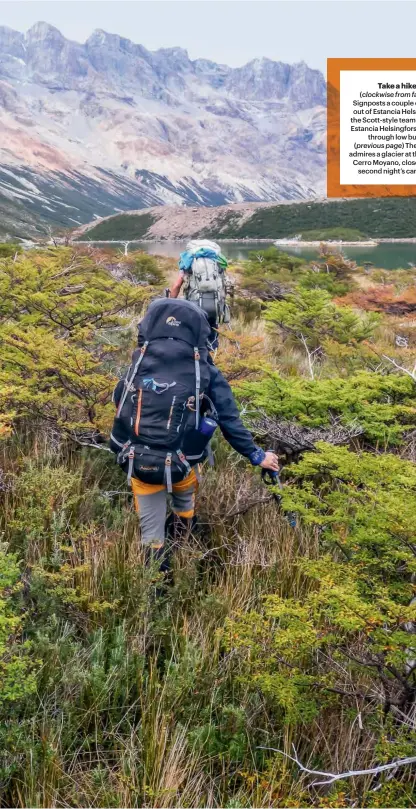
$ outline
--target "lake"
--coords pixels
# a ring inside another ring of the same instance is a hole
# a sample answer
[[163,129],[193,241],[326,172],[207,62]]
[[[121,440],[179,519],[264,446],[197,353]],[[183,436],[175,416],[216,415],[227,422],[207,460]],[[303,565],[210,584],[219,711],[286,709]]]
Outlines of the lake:
[[[343,254],[360,265],[367,261],[371,262],[377,267],[387,269],[408,268],[410,264],[416,264],[416,244],[404,243],[394,243],[388,244],[384,243],[374,247],[351,246],[343,248]],[[264,249],[274,244],[273,243],[241,241],[232,243],[222,243],[222,250],[229,259],[246,259],[250,251],[258,249]],[[143,249],[152,254],[177,257],[186,248],[186,242],[170,242],[169,241],[142,245]],[[282,251],[303,258],[307,261],[317,258],[319,250],[310,247],[294,246],[289,247],[281,246]]]
[[[343,250],[344,255],[361,265],[365,262],[371,262],[377,267],[387,269],[408,268],[410,264],[416,264],[416,243],[383,243],[375,247],[355,246],[346,246]],[[151,254],[178,258],[180,253],[185,250],[187,241],[162,241],[149,243],[131,243],[130,249],[141,249]],[[225,255],[230,259],[246,259],[250,251],[265,249],[274,242],[244,241],[222,243],[222,248]],[[307,261],[317,257],[319,250],[309,247],[303,247],[299,245],[290,247],[282,246],[281,249],[286,252],[303,258]]]

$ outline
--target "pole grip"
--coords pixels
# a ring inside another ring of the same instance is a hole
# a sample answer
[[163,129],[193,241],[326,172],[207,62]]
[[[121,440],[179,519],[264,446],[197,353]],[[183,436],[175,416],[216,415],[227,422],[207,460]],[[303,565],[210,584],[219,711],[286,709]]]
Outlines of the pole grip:
[[[267,485],[271,486],[272,485],[278,485],[280,490],[284,489],[280,479],[279,473],[273,470],[269,469],[262,469],[261,477],[263,482]],[[270,449],[266,452],[274,452],[274,450]]]

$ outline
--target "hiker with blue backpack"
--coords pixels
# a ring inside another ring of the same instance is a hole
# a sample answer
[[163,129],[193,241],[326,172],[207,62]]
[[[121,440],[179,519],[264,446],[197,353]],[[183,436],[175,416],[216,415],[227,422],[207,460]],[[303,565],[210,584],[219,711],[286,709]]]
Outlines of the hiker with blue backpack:
[[208,240],[193,240],[187,244],[185,252],[181,253],[179,261],[179,276],[170,289],[171,298],[177,298],[182,288],[185,299],[193,302],[199,306],[206,314],[211,327],[211,332],[208,343],[210,351],[215,351],[218,346],[218,325],[230,323],[230,312],[226,300],[226,296],[229,283],[226,272],[228,264],[227,259],[222,254],[218,244]]
[[[169,567],[165,544],[166,534],[175,541],[189,534],[194,524],[195,496],[199,481],[199,465],[207,458],[211,458],[210,440],[217,426],[234,450],[249,460],[252,465],[277,472],[279,468],[277,455],[270,451],[266,452],[255,444],[251,434],[242,423],[230,386],[212,360],[209,349],[211,326],[203,309],[195,303],[183,299],[159,298],[151,303],[139,327],[139,346],[133,354],[131,365],[125,377],[116,386],[113,397],[117,409],[110,441],[110,445],[133,490],[135,508],[139,516],[142,542],[148,559],[157,558],[161,571]],[[171,494],[173,514],[167,519],[167,496]]]

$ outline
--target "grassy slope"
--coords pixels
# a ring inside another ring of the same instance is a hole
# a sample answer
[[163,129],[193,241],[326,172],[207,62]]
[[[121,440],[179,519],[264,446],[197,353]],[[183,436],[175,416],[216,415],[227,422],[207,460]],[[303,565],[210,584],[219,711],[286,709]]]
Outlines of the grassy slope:
[[48,229],[40,224],[40,219],[32,209],[30,205],[25,205],[18,201],[12,200],[0,195],[0,240],[4,240],[11,237],[27,239],[34,238],[38,238],[42,235],[46,235]]
[[155,216],[145,212],[143,214],[131,215],[126,215],[120,214],[110,218],[100,223],[80,236],[79,240],[95,240],[130,239],[140,239],[144,237],[149,229],[155,221]]
[[[93,218],[109,216],[116,211],[147,208],[159,200],[152,191],[141,186],[134,180],[123,178],[105,170],[98,171],[96,179],[73,171],[71,175],[55,172],[48,175],[39,173],[28,168],[16,167],[12,176],[7,168],[0,165],[0,239],[6,236],[27,238],[34,237],[41,238],[48,234],[50,227],[56,232],[63,229],[72,230],[78,221],[79,225],[90,222]],[[17,196],[12,199],[2,190],[9,187]]]

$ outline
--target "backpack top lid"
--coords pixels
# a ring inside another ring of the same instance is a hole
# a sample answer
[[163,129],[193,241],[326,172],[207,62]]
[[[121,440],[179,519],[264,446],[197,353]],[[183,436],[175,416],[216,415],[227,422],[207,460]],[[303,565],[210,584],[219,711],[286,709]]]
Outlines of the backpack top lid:
[[147,341],[166,338],[172,338],[182,340],[194,347],[205,348],[210,335],[211,329],[205,312],[197,305],[184,299],[175,299],[162,297],[155,300],[150,304],[140,326],[141,336]]
[[211,251],[217,255],[220,255],[221,250],[218,244],[212,241],[208,240],[204,240],[191,240],[186,246],[186,251],[194,254],[200,250],[204,250]]

